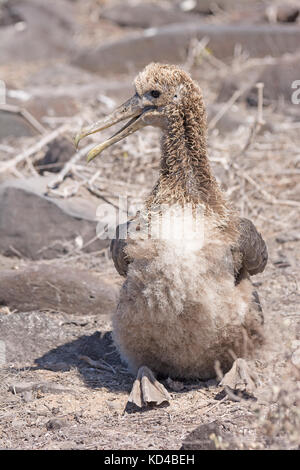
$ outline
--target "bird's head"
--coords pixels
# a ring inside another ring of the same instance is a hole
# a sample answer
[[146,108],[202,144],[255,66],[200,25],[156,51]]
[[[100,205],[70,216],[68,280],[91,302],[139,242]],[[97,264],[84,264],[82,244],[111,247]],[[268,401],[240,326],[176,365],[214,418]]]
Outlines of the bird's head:
[[109,139],[94,148],[88,153],[87,160],[90,161],[100,154],[103,150],[138,130],[146,126],[153,126],[162,128],[166,128],[171,117],[183,113],[187,100],[193,101],[193,94],[198,98],[201,97],[200,91],[188,74],[176,66],[151,63],[138,75],[134,81],[135,93],[132,97],[119,107],[107,117],[82,130],[75,138],[75,143],[77,147],[80,140],[88,135],[93,134],[109,127],[123,120],[129,120],[126,124]]

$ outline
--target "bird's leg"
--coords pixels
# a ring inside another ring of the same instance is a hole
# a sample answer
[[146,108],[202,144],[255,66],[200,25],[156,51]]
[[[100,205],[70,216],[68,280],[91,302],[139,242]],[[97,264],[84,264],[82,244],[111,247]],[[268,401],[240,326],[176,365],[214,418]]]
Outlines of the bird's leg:
[[[244,394],[253,395],[259,381],[257,376],[250,368],[245,360],[241,358],[237,358],[234,362],[232,367],[224,376],[220,383],[223,386],[229,397],[239,399],[239,394]],[[237,393],[237,395],[234,394]]]
[[157,381],[152,371],[146,366],[139,367],[138,373],[128,400],[130,402],[141,408],[150,404],[156,405],[160,405],[164,403],[169,403],[170,399],[169,393],[161,383]]

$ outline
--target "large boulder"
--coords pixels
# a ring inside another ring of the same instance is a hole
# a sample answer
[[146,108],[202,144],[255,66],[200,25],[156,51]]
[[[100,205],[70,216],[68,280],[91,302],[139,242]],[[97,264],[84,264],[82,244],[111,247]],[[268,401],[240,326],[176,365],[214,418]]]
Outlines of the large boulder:
[[77,315],[110,315],[116,307],[119,293],[119,288],[118,284],[90,272],[82,270],[75,269],[67,264],[61,264],[57,263],[53,264],[35,264],[37,263],[22,267],[17,270],[0,270],[0,306],[5,306],[12,310],[17,310],[23,312],[38,310],[50,310]]
[[84,50],[74,58],[74,64],[90,71],[105,75],[135,71],[153,61],[172,63],[180,63],[185,62],[190,42],[195,37],[199,39],[209,37],[208,50],[217,57],[225,59],[233,56],[237,45],[241,46],[243,50],[253,57],[263,57],[267,55],[279,56],[286,52],[295,53],[300,47],[300,28],[296,26],[288,26],[280,24],[272,25],[264,25],[238,24],[234,25],[226,24],[211,25],[199,22],[174,24],[158,28],[147,29],[141,33],[132,33],[121,39],[101,45],[93,49]]
[[18,138],[21,137],[29,137],[33,136],[37,134],[37,132],[21,115],[4,110],[0,110],[0,140],[9,137],[14,137]]
[[94,239],[84,250],[88,252],[99,250],[109,245],[109,240],[104,240],[95,239],[96,236],[97,219],[96,215],[99,202],[76,197],[64,199],[47,196],[47,182],[53,181],[53,176],[49,178],[33,178],[25,180],[12,180],[0,185],[0,253],[10,256],[17,254],[22,257],[32,259],[50,259],[73,251],[77,247],[76,242],[79,236],[83,246]]
[[8,18],[0,28],[0,64],[4,65],[10,62],[23,62],[53,58],[64,57],[70,54],[73,46],[72,41],[74,33],[74,22],[70,21],[72,14],[72,4],[63,0],[56,0],[49,2],[42,2],[35,0],[28,0],[25,2],[18,0],[11,3],[10,10],[10,14],[11,22]]
[[170,8],[170,5],[162,6],[158,4],[143,2],[139,4],[127,5],[124,9],[124,1],[104,8],[101,12],[101,18],[114,22],[121,26],[137,28],[145,28],[156,27],[168,24],[185,22],[193,20],[194,18],[192,14],[185,13],[177,9]]
[[228,77],[221,86],[217,100],[219,102],[224,102],[230,99],[233,93],[241,88],[241,84],[245,88],[245,92],[241,95],[240,100],[245,100],[248,104],[257,106],[257,93],[256,82],[264,82],[264,103],[269,104],[276,101],[284,99],[286,103],[292,104],[292,95],[295,90],[291,87],[294,81],[299,80],[300,74],[300,53],[293,55],[288,55],[284,57],[273,60],[266,61],[258,65],[255,65]]

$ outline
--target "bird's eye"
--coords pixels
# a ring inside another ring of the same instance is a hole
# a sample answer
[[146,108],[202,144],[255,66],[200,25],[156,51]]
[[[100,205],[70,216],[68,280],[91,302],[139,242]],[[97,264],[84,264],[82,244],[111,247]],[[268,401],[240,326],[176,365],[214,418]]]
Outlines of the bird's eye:
[[152,97],[157,98],[159,97],[161,93],[159,92],[161,91],[156,90],[152,90],[150,93]]

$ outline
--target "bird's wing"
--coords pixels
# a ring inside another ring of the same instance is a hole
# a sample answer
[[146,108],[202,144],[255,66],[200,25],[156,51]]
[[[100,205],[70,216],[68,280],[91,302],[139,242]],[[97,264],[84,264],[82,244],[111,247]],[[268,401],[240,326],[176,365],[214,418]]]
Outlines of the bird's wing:
[[[239,237],[237,245],[234,250],[233,256],[234,262],[236,282],[239,283],[240,277],[245,271],[251,276],[259,273],[263,271],[267,263],[268,257],[267,247],[265,242],[253,223],[249,219],[243,218],[239,218]],[[111,241],[110,249],[115,267],[121,276],[126,277],[129,265],[131,261],[125,251],[127,244],[126,238],[120,238],[120,234],[123,234],[124,230],[126,232],[132,220],[118,226],[116,232],[116,238]]]
[[[112,256],[113,261],[116,269],[121,276],[126,277],[128,269],[128,265],[132,262],[125,252],[126,244],[127,246],[126,238],[127,237],[123,238],[123,232],[127,233],[127,231],[130,221],[119,225],[116,230],[116,238],[111,241],[110,249]],[[119,237],[121,233],[122,238]]]
[[240,234],[236,250],[237,249],[240,255],[240,265],[236,271],[237,273],[245,269],[250,276],[263,272],[268,260],[268,253],[266,244],[261,235],[257,230],[253,223],[249,219],[243,218],[239,218],[239,232]]

